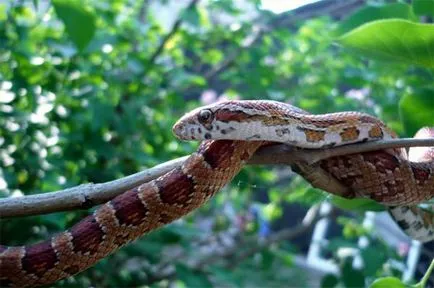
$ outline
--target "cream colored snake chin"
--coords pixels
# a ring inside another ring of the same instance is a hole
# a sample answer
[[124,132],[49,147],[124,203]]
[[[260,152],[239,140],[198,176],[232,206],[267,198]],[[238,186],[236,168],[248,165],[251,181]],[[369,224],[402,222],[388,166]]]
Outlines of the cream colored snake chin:
[[[127,243],[151,231],[185,215],[202,205],[236,175],[245,163],[259,147],[275,142],[282,142],[306,148],[320,148],[357,142],[396,137],[380,120],[365,114],[353,112],[311,115],[300,109],[286,104],[269,101],[230,101],[195,110],[182,118],[174,127],[175,134],[181,139],[215,139],[226,138],[231,140],[207,140],[202,142],[197,151],[188,158],[183,165],[154,180],[122,194],[98,208],[94,213],[67,230],[43,242],[34,245],[15,247],[0,246],[0,286],[14,286],[25,287],[49,284],[83,271]],[[345,185],[349,185],[354,196],[362,196],[374,198],[388,205],[402,205],[419,203],[433,197],[433,162],[417,163],[408,162],[400,152],[393,154],[382,151],[329,159],[322,162],[320,166],[311,168],[323,170],[338,178]],[[423,240],[432,239],[432,218],[419,220],[417,228],[410,220],[407,232]],[[400,208],[399,215],[406,218],[410,211],[419,212],[412,208],[405,211]],[[366,175],[373,177],[372,181],[356,180]],[[407,184],[413,181],[412,185],[399,186],[404,176]],[[361,166],[357,159],[363,159],[365,166]],[[301,169],[302,174],[308,171]],[[304,175],[308,180],[310,175]]]

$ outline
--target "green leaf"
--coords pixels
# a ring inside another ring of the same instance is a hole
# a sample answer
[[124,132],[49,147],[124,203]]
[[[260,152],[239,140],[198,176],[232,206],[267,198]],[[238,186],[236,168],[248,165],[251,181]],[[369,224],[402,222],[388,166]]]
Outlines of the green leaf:
[[424,89],[418,89],[413,93],[404,95],[401,99],[399,103],[400,115],[401,120],[404,126],[406,132],[408,136],[412,136],[421,128],[425,126],[434,126],[434,119],[433,115],[434,107],[434,88],[426,88]]
[[338,27],[333,33],[336,37],[341,36],[346,33],[362,25],[373,21],[394,18],[404,19],[412,21],[416,21],[417,19],[413,13],[412,8],[410,5],[403,3],[394,3],[392,4],[376,6],[371,6],[365,7],[357,11],[348,17],[340,23]]
[[212,284],[204,274],[194,271],[188,267],[182,264],[177,264],[176,267],[177,275],[178,279],[185,283],[187,287],[212,287]]
[[321,288],[331,288],[336,287],[339,282],[339,280],[335,275],[331,274],[328,274],[324,276],[321,281]]
[[378,203],[373,200],[367,199],[346,199],[341,197],[335,196],[333,196],[331,202],[336,206],[340,208],[345,210],[358,211],[385,211],[385,210],[384,206]]
[[387,288],[391,287],[400,288],[404,288],[406,287],[404,283],[402,283],[400,279],[393,277],[383,277],[385,278],[380,278],[375,280],[369,287],[370,288]]
[[352,266],[352,260],[351,258],[347,258],[342,269],[342,280],[346,288],[347,287],[365,287],[365,278],[361,270],[355,269]]
[[196,6],[195,6],[190,9],[186,9],[183,13],[182,15],[182,19],[186,22],[187,22],[194,26],[200,26],[200,17],[201,17],[198,10]]
[[364,265],[365,263],[364,274],[366,276],[375,276],[378,271],[383,267],[383,265],[388,259],[384,249],[378,247],[372,246],[373,247],[369,246],[361,250],[361,255],[363,259]]
[[83,4],[77,1],[56,0],[52,2],[56,13],[65,25],[65,29],[71,39],[79,51],[83,51],[87,46],[94,36],[96,25],[95,23],[96,19],[94,14],[83,7]]
[[414,0],[412,3],[414,13],[418,15],[423,15],[430,16],[434,17],[434,0]]
[[397,20],[383,20],[371,22],[363,25],[345,34],[337,39],[337,42],[347,48],[367,57],[382,60],[404,62],[434,68],[434,25],[430,24],[422,24],[414,23],[409,21],[396,19]]

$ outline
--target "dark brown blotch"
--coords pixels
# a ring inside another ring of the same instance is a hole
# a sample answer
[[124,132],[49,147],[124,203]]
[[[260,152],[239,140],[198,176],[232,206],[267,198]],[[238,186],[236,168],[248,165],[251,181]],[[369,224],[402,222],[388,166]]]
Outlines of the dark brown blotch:
[[373,152],[366,152],[362,154],[365,161],[369,162],[373,165],[376,166],[377,171],[381,173],[386,173],[387,171],[388,170],[393,171],[397,168],[398,168],[400,163],[398,159],[394,156],[388,153],[384,153],[376,151],[371,151]]
[[66,267],[67,268],[63,269],[63,271],[70,275],[74,275],[80,272],[80,267],[77,265],[73,265]]
[[234,152],[233,141],[227,140],[220,140],[212,143],[209,147],[205,146],[201,146],[198,150],[198,153],[203,155],[205,161],[210,167],[215,168],[221,167],[223,163],[229,161]]
[[36,275],[41,276],[48,270],[55,267],[57,260],[58,262],[57,256],[54,250],[51,245],[51,241],[44,241],[44,242],[29,246],[25,248],[25,255],[22,259],[22,266],[24,270],[31,274],[35,274]]
[[189,202],[192,197],[194,190],[194,182],[192,178],[184,173],[180,168],[176,168],[178,169],[173,170],[165,176],[154,181],[159,191],[159,195],[162,202],[172,205],[176,204],[183,205]]
[[419,183],[423,183],[429,179],[430,175],[430,171],[425,169],[420,168],[412,166],[411,167],[412,171],[415,179],[419,181],[421,182]]
[[166,213],[163,212],[158,215],[159,217],[159,222],[164,224],[172,222],[176,217],[170,215]]
[[84,253],[88,252],[92,254],[96,253],[100,244],[103,239],[104,233],[93,215],[89,215],[80,222],[73,226],[69,231],[72,237],[71,241],[74,247],[74,251]]
[[120,195],[111,201],[112,206],[115,211],[115,215],[121,225],[130,225],[137,226],[143,222],[147,215],[148,211],[147,207],[145,207],[138,195],[137,189],[134,189]]

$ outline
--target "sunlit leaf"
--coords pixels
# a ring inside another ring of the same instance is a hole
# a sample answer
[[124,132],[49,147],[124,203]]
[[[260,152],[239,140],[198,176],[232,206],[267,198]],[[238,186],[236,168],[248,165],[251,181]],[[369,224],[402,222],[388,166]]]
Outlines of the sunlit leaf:
[[391,3],[393,4],[370,6],[364,7],[352,14],[344,20],[340,22],[337,29],[333,33],[334,36],[341,36],[346,33],[364,24],[377,20],[381,20],[393,18],[396,19],[396,18],[409,20],[413,21],[418,20],[413,13],[412,8],[410,5],[403,3]]
[[421,24],[399,19],[395,20],[384,20],[374,21],[363,25],[343,35],[337,39],[337,42],[349,49],[369,58],[413,64],[434,68],[434,24]]
[[331,197],[331,202],[336,206],[342,209],[356,211],[383,211],[385,210],[384,206],[383,206],[372,200],[368,199],[346,199],[341,197],[335,196]]
[[401,280],[395,277],[384,277],[376,280],[368,287],[371,288],[387,288],[391,287],[398,288],[405,288],[406,286]]

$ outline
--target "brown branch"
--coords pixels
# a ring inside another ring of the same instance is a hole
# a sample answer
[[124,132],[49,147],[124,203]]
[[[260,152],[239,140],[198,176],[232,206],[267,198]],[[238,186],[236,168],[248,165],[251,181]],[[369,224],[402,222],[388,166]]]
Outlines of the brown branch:
[[[69,210],[89,208],[93,206],[106,202],[127,190],[154,179],[181,165],[188,156],[184,156],[161,164],[153,168],[116,180],[104,183],[96,184],[85,184],[59,191],[14,198],[6,198],[0,199],[0,218],[36,215]],[[406,139],[398,139],[386,140],[342,146],[329,149],[320,149],[316,150],[306,149],[301,149],[286,145],[280,144],[263,148],[257,151],[248,164],[253,165],[259,165],[279,164],[292,165],[302,163],[306,166],[310,166],[305,163],[313,163],[329,157],[345,155],[389,148],[423,146],[434,146],[434,139],[417,139],[410,138]]]
[[87,209],[93,206],[104,203],[110,200],[129,189],[150,181],[166,173],[176,167],[180,166],[187,156],[163,163],[154,167],[113,181],[97,184],[90,183],[81,185],[63,190],[40,194],[30,195],[22,197],[0,199],[0,218],[36,215],[78,209]]
[[156,58],[163,52],[164,48],[167,43],[178,31],[183,21],[182,16],[184,12],[192,9],[196,6],[199,1],[200,0],[192,0],[189,4],[176,20],[169,33],[165,35],[160,44],[154,52],[150,57],[148,61],[151,67],[155,62]]

